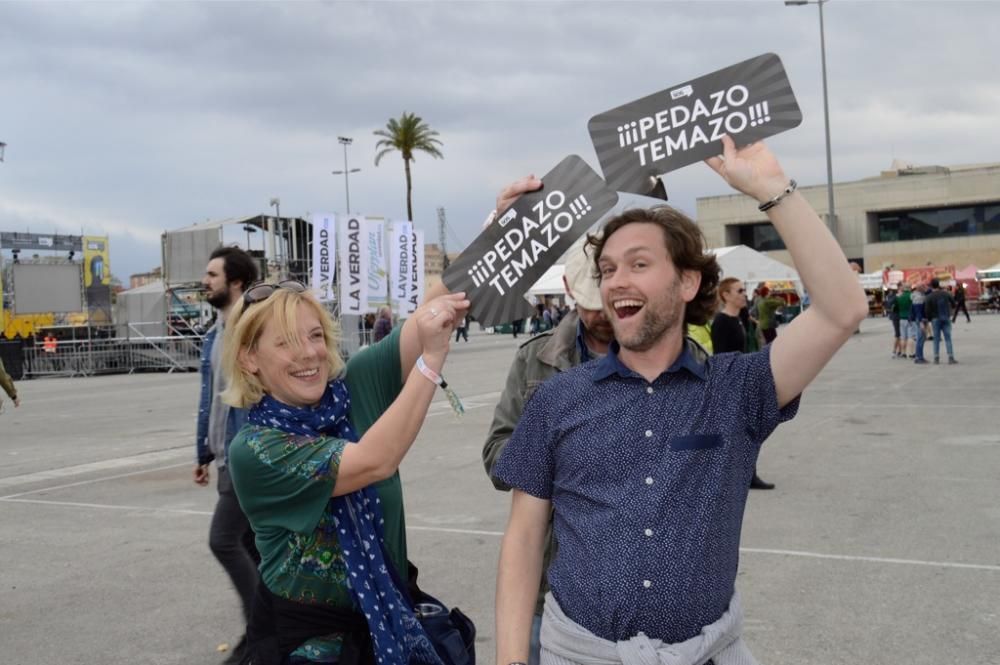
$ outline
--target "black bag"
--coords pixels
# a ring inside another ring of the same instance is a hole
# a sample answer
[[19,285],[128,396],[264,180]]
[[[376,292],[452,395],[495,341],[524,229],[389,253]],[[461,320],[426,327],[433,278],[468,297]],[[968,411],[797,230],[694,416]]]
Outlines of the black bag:
[[445,665],[475,665],[475,643],[476,629],[473,621],[458,608],[449,608],[441,601],[420,589],[417,585],[418,568],[408,561],[408,576],[405,584],[400,584],[398,573],[392,564],[390,557],[385,557],[394,578],[409,601],[415,615],[420,622],[432,643],[438,655]]
[[441,601],[418,589],[413,597],[415,614],[429,637],[438,655],[446,665],[475,665],[475,642],[476,628],[470,618],[457,608],[448,609]]

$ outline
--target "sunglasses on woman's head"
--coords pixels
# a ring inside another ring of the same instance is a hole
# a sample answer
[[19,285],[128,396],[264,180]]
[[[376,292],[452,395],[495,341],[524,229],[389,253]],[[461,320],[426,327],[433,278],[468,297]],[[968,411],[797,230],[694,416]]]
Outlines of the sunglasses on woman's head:
[[298,293],[306,292],[307,287],[297,280],[291,279],[286,279],[275,284],[262,282],[259,282],[251,286],[243,295],[243,313],[251,305],[264,301],[272,295],[279,289],[284,289]]

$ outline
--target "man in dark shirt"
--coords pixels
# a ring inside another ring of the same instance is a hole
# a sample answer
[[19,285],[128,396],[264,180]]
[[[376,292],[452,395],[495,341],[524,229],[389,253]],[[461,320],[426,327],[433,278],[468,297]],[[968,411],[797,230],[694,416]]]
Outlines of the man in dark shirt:
[[971,318],[966,306],[966,293],[964,285],[962,283],[958,283],[954,293],[954,300],[955,306],[952,318],[953,324],[956,320],[960,312],[964,313],[967,319],[967,323],[971,323]]
[[740,318],[740,314],[747,301],[745,287],[737,278],[732,277],[721,280],[719,287],[719,296],[722,307],[713,320],[711,336],[714,354],[733,352],[744,352],[746,343],[746,332]]
[[[550,513],[559,547],[548,576],[552,591],[546,597],[541,634],[542,664],[592,662],[592,653],[633,649],[632,661],[667,662],[676,643],[702,636],[689,662],[753,662],[739,634],[739,599],[735,591],[741,525],[752,469],[762,442],[778,424],[794,416],[800,394],[851,335],[868,312],[867,300],[839,245],[761,141],[740,150],[728,136],[723,138],[724,156],[705,160],[728,184],[759,201],[787,247],[813,297],[813,305],[760,353],[723,354],[699,363],[684,346],[685,324],[704,324],[715,309],[719,266],[693,221],[666,206],[625,212],[608,222],[593,246],[603,306],[617,338],[603,359],[563,371],[538,388],[495,467],[494,478],[512,487],[512,508],[501,551],[496,600],[497,665],[527,662],[533,611]],[[659,653],[638,655],[645,648]]]
[[939,280],[935,277],[930,284],[932,291],[926,298],[924,307],[926,316],[931,322],[933,333],[933,340],[934,364],[939,364],[940,340],[944,336],[949,365],[957,364],[954,354],[951,335],[952,325],[951,309],[953,304],[952,295],[941,288]]

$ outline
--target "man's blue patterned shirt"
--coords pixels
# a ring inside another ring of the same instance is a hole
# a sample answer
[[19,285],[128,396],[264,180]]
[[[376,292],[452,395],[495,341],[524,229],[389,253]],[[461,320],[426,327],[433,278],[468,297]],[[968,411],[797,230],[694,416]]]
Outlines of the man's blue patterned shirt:
[[566,615],[602,639],[626,640],[640,633],[672,643],[686,640],[723,615],[733,594],[738,564],[741,525],[751,478],[761,444],[777,425],[795,416],[799,398],[779,410],[769,356],[770,347],[753,354],[725,353],[700,363],[685,349],[675,363],[651,383],[623,365],[618,357],[619,346],[614,342],[607,356],[556,375],[537,389],[495,467],[494,476],[514,488],[553,502],[557,554],[547,573],[553,593]]

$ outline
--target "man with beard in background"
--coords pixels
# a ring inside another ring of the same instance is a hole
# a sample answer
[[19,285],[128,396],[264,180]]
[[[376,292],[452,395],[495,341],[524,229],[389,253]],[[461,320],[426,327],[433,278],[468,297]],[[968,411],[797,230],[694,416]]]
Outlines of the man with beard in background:
[[[242,603],[244,618],[248,622],[258,579],[257,564],[259,556],[254,545],[254,534],[236,496],[226,465],[229,444],[246,420],[246,410],[231,408],[220,400],[220,395],[228,387],[220,369],[226,321],[233,306],[240,306],[243,294],[257,279],[257,267],[253,257],[237,247],[220,247],[211,254],[202,282],[207,302],[217,310],[216,322],[204,338],[200,367],[201,386],[196,439],[197,463],[193,475],[195,484],[206,487],[210,481],[210,462],[215,459],[218,476],[217,483],[218,499],[212,518],[209,537],[210,549],[229,576]],[[246,649],[245,635],[224,662],[231,665],[242,661]]]

